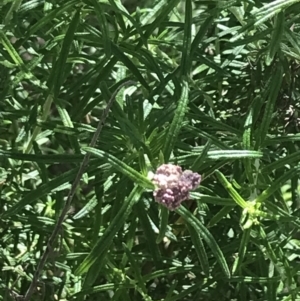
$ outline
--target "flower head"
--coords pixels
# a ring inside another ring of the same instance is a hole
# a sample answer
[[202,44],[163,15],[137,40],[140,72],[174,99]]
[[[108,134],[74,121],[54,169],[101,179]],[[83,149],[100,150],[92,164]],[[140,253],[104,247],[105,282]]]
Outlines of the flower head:
[[188,199],[190,190],[196,189],[199,185],[201,181],[201,175],[200,175],[189,170],[182,171],[181,167],[177,165],[167,164],[163,164],[157,169],[155,174],[153,178],[153,183],[157,186],[153,193],[155,200],[166,207],[171,210],[178,208],[183,201]]

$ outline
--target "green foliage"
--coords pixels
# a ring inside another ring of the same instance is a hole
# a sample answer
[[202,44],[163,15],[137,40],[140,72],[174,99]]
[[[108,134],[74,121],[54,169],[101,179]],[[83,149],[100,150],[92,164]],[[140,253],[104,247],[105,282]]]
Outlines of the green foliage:
[[[149,301],[202,300],[299,300],[299,196],[299,124],[300,0],[255,1],[229,0],[204,1],[200,0],[120,1],[85,0],[45,1],[40,0],[16,1],[5,0],[0,3],[0,123],[1,247],[0,300],[21,300],[29,288],[51,235],[55,229],[60,231],[41,273],[37,286],[30,300],[145,300]],[[155,202],[152,193],[154,187],[149,177],[161,163],[173,163],[202,174],[202,184],[180,208],[171,212]],[[91,157],[61,229],[56,228],[68,194],[86,153]],[[95,148],[90,142],[110,97],[118,91]]]

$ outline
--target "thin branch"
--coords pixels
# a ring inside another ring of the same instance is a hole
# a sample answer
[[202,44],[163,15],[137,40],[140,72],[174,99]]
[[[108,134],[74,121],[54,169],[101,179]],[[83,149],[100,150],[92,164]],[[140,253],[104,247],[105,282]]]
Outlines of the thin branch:
[[[29,301],[32,295],[35,290],[41,273],[45,265],[49,255],[55,242],[66,216],[69,211],[76,189],[79,184],[81,178],[84,173],[87,166],[90,158],[90,154],[86,153],[73,183],[70,190],[64,207],[60,215],[53,231],[47,243],[46,248],[41,258],[34,275],[31,283],[24,297],[23,301]],[[94,147],[98,139],[104,125],[104,123],[107,117],[114,100],[118,92],[125,86],[134,83],[133,81],[127,81],[120,85],[112,95],[108,102],[107,106],[103,112],[99,122],[96,130],[90,144],[90,147]]]

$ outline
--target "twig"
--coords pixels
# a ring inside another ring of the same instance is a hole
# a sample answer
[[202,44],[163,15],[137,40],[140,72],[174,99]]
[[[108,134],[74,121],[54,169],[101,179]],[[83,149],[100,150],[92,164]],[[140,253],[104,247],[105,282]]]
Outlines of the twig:
[[[45,250],[42,256],[35,272],[31,283],[24,297],[23,301],[29,301],[32,295],[35,290],[41,273],[45,265],[54,243],[57,237],[66,216],[69,210],[72,201],[75,194],[76,189],[79,184],[81,178],[84,173],[87,166],[90,158],[90,154],[86,153],[73,183],[70,190],[64,207],[60,215],[53,231],[49,239]],[[133,84],[133,81],[127,81],[120,85],[114,92],[109,100],[105,109],[102,114],[95,133],[90,143],[90,147],[94,147],[104,125],[104,123],[107,117],[114,100],[118,92],[125,86],[129,84]]]
[[11,289],[7,287],[8,288],[6,288],[8,292],[11,297],[12,298],[16,301],[24,300],[23,299],[23,295],[20,295],[12,289]]

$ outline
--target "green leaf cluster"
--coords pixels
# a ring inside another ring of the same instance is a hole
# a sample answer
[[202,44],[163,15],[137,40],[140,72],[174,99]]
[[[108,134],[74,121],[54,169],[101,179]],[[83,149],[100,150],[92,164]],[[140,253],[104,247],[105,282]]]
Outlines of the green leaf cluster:
[[[72,204],[31,300],[144,300],[151,301],[200,300],[261,300],[276,301],[300,299],[299,271],[299,208],[300,140],[299,129],[300,0],[254,1],[230,0],[142,0],[83,0],[47,1],[41,0],[15,1],[7,0],[0,3],[0,218],[0,301],[17,300],[26,294],[49,238],[63,209],[70,188],[85,154],[90,154],[91,158],[75,194]],[[172,163],[201,174],[202,183],[177,210],[170,212],[154,201],[150,175],[163,163]],[[95,147],[90,146],[92,136],[111,96],[119,90]]]

